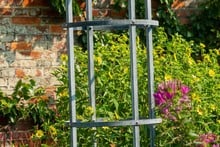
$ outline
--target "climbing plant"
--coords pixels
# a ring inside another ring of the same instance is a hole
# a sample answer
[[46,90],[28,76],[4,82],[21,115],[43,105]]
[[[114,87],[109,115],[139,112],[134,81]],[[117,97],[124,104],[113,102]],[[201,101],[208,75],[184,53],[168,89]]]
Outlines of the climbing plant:
[[156,15],[157,15],[157,19],[159,20],[160,24],[161,27],[162,25],[165,29],[165,30],[168,34],[169,35],[173,34],[177,32],[180,32],[182,28],[182,26],[178,20],[176,15],[171,6],[174,0],[160,0],[161,5],[158,8]]
[[201,40],[207,44],[209,46],[213,48],[218,47],[216,48],[220,48],[220,40],[219,42],[220,36],[220,27],[219,29],[220,23],[220,11],[219,7],[220,5],[220,1],[218,0],[209,0],[207,1],[206,1],[200,5],[201,13],[198,15],[193,16],[191,19],[192,23],[187,27],[191,30],[193,36],[190,38],[192,38],[197,41],[201,41]]
[[[65,5],[65,0],[49,0],[49,1],[54,8],[62,15],[64,15],[66,10]],[[75,16],[79,16],[83,13],[82,12],[78,3],[76,0],[73,0],[73,13]]]

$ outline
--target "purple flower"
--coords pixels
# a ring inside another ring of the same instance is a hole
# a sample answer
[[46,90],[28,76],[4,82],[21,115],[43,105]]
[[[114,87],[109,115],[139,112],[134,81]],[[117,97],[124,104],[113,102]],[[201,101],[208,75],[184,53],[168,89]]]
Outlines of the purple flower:
[[169,119],[173,121],[176,121],[180,112],[184,110],[190,108],[190,100],[188,96],[190,89],[188,86],[182,84],[181,81],[177,80],[172,80],[170,81],[162,82],[162,83],[158,85],[158,89],[157,92],[154,93],[155,102],[163,116],[165,118]]
[[[170,81],[164,82],[158,85],[158,90],[154,95],[156,104],[159,105],[163,104],[164,103],[170,99],[174,99],[173,98],[175,95],[177,91],[180,87],[181,84],[180,81],[176,80],[172,80],[174,81]],[[184,92],[186,92],[187,88],[184,88]]]
[[164,97],[167,99],[172,99],[174,97],[174,93],[166,92],[164,92]]
[[206,134],[201,134],[197,140],[198,141],[202,143],[198,146],[200,146],[203,147],[209,145],[211,145],[211,143],[213,147],[219,147],[219,145],[217,144],[213,144],[214,143],[216,142],[217,137],[218,136],[212,133],[208,133]]
[[155,93],[154,96],[156,105],[160,105],[166,102],[166,101],[162,92],[158,91],[160,92]]
[[190,102],[190,100],[188,96],[187,95],[183,95],[179,100],[180,103],[189,102]]
[[183,95],[184,95],[188,94],[190,90],[188,86],[182,85],[181,87],[181,91]]
[[169,114],[171,115],[168,115],[168,118],[173,121],[177,121],[177,118],[173,115]]
[[169,113],[169,109],[166,107],[162,109],[162,113],[166,115],[170,114]]

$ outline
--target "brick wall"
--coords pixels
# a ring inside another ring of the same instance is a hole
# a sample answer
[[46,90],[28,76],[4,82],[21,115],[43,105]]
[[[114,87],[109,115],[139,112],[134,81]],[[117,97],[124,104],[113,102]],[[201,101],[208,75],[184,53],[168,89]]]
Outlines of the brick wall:
[[[15,84],[20,78],[25,78],[29,76],[33,77],[38,84],[51,88],[57,83],[55,79],[50,73],[59,65],[59,56],[61,53],[66,51],[65,42],[65,31],[61,27],[61,25],[65,20],[52,10],[47,0],[0,0],[0,89],[8,93],[12,92]],[[127,15],[127,10],[112,10],[111,6],[113,5],[112,0],[97,0],[97,3],[94,3],[93,15],[97,17],[105,17],[122,18]],[[172,6],[183,24],[189,22],[188,18],[197,9],[198,2],[203,0],[176,0]],[[153,0],[152,3],[154,12],[159,4],[159,0]],[[85,9],[85,2],[81,1],[80,5],[82,9]]]
[[199,14],[199,7],[198,9],[199,4],[205,1],[206,0],[175,0],[173,4],[172,5],[172,9],[176,12],[177,16],[182,24],[186,24],[190,23],[190,16],[194,15]]
[[16,82],[21,78],[25,78],[29,76],[33,77],[37,82],[37,83],[48,87],[53,86],[57,83],[52,75],[51,77],[51,72],[55,67],[59,65],[58,58],[61,52],[65,52],[65,32],[61,27],[61,25],[65,20],[57,14],[57,13],[53,11],[47,1],[43,0],[0,0],[0,89],[8,93],[12,91]]
[[[178,18],[182,24],[186,24],[190,23],[190,16],[198,14],[200,9],[198,8],[199,4],[207,0],[174,0],[173,5],[172,3],[172,8],[175,12],[176,13]],[[105,17],[122,18],[126,16],[127,12],[127,10],[113,10],[112,7],[114,5],[113,0],[97,0],[97,2],[94,6],[93,15],[99,17]],[[156,16],[156,14],[155,14],[159,5],[161,5],[160,2],[160,0],[151,0],[152,2],[152,6],[153,16]],[[81,8],[85,9],[85,3],[81,3]]]

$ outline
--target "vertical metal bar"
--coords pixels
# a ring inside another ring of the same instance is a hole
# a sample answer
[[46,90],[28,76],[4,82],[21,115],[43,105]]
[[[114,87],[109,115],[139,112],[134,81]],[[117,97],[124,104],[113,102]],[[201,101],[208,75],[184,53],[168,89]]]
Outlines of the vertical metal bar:
[[[69,104],[70,110],[70,124],[72,124],[74,122],[76,122],[76,103],[75,86],[75,74],[74,57],[74,41],[73,28],[67,28],[67,40],[68,58],[68,67],[69,89],[69,96],[70,106]],[[72,0],[66,0],[66,9],[67,7],[66,14],[66,23],[69,23],[73,21],[72,6]],[[71,147],[77,147],[77,128],[73,127],[71,127],[71,139],[70,137],[71,142],[70,143]]]
[[[150,119],[155,118],[154,110],[155,104],[154,95],[153,97],[154,89],[154,74],[153,57],[153,49],[152,32],[152,27],[150,26],[149,25],[146,29],[146,44],[147,48],[148,66],[148,95],[149,113],[149,117]],[[152,18],[151,0],[145,0],[145,13],[146,19],[151,20]],[[154,125],[150,125],[150,146],[153,147],[154,147],[155,139],[155,127]]]
[[[89,72],[89,77],[88,75],[89,81],[89,91],[90,103],[93,109],[94,113],[92,117],[92,120],[96,121],[96,115],[95,96],[95,81],[94,64],[94,56],[93,58],[94,51],[93,34],[93,27],[89,26],[87,29],[87,42],[88,54],[89,62],[88,60]],[[86,0],[86,10],[87,20],[92,20],[92,0]]]
[[[90,104],[93,109],[94,113],[93,112],[92,120],[95,121],[96,119],[96,112],[95,89],[95,81],[94,64],[94,56],[93,58],[94,52],[94,51],[93,32],[93,28],[94,27],[90,26],[88,27],[87,28],[87,39],[88,57],[88,67],[89,73],[88,77],[89,81],[89,90]],[[86,14],[87,20],[92,20],[92,0],[86,0]],[[95,133],[93,137],[93,146],[96,147],[97,145],[95,137]]]
[[[132,110],[133,120],[139,120],[138,102],[138,90],[137,67],[136,50],[136,26],[130,26],[129,29],[130,48],[130,56],[131,62],[130,60],[131,70],[131,78],[132,96]],[[134,126],[133,129],[133,147],[139,147],[140,145],[140,131],[139,126]],[[129,9],[128,7],[129,13],[129,19],[134,20],[135,20],[135,0],[129,0]]]

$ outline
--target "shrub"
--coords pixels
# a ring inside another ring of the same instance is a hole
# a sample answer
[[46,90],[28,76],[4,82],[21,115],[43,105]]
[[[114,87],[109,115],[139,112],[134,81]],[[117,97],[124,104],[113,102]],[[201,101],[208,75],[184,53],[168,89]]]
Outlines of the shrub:
[[[219,58],[220,54],[219,50],[213,49],[206,53],[204,43],[196,44],[192,41],[188,42],[181,36],[176,34],[169,39],[163,28],[158,28],[154,34],[154,62],[155,86],[159,85],[158,91],[156,91],[155,96],[157,106],[156,111],[157,116],[163,118],[163,122],[156,126],[156,146],[173,146],[182,145],[186,146],[219,145],[220,118],[218,114],[220,113],[219,102],[219,82],[220,74],[217,72],[220,70],[219,63]],[[96,38],[94,57],[95,61],[96,85],[96,91],[97,117],[109,121],[114,121],[132,118],[131,109],[130,66],[129,48],[128,43],[129,42],[128,35],[124,33],[119,34],[109,33],[99,33]],[[6,104],[10,101],[16,101],[12,108],[16,110],[11,112],[27,117],[31,115],[38,123],[31,138],[42,143],[49,139],[53,139],[53,145],[62,146],[69,146],[70,132],[69,127],[65,124],[69,117],[69,102],[67,68],[67,55],[61,55],[61,65],[52,74],[61,82],[57,89],[56,113],[47,107],[48,101],[44,101],[44,90],[41,88],[36,88],[35,82],[31,79],[28,84],[19,80],[11,99],[0,92],[1,100],[0,98],[1,105]],[[93,134],[95,134],[97,144],[104,146],[132,146],[132,127],[102,127],[97,129],[85,128],[78,129],[78,140],[80,145],[85,146],[89,146],[94,142],[93,138]],[[91,121],[91,117],[94,111],[89,105],[87,74],[88,76],[87,63],[88,58],[87,51],[77,46],[74,51],[75,55],[76,84],[77,112],[77,119],[81,121]],[[137,66],[138,70],[139,110],[141,118],[148,118],[147,75],[147,69],[146,50],[137,36],[137,52],[138,58]],[[149,142],[148,127],[141,125],[141,145],[148,146]],[[10,111],[5,111],[5,107],[1,107],[1,115],[8,115]],[[26,102],[33,102],[29,106],[27,110],[25,106]],[[21,100],[25,103],[19,103],[19,108],[16,100]],[[194,52],[195,49],[200,50],[200,52]],[[105,36],[104,38],[98,36],[100,35]]]
[[[55,141],[54,135],[56,137],[56,129],[52,126],[55,121],[55,116],[56,114],[54,110],[51,106],[53,105],[53,98],[46,94],[46,92],[43,87],[37,86],[34,80],[29,78],[27,79],[22,79],[17,82],[13,92],[11,95],[7,95],[0,91],[0,104],[1,108],[0,109],[0,130],[3,140],[6,139],[8,140],[7,144],[11,146],[17,145],[21,146],[25,146],[32,143],[32,144],[37,145],[39,141],[41,143],[46,142],[52,139]],[[2,145],[6,145],[4,141]],[[52,143],[53,141],[49,142]]]
[[[217,71],[219,71],[219,50],[215,49],[211,50],[207,53],[205,53],[205,45],[201,43],[198,45],[192,41],[188,42],[179,35],[177,34],[173,35],[171,40],[168,39],[166,33],[159,28],[159,31],[155,35],[154,59],[155,59],[154,66],[155,64],[155,77],[156,85],[162,81],[165,81],[174,79],[178,79],[182,81],[191,88],[190,94],[192,109],[189,113],[191,114],[190,126],[196,126],[189,129],[191,130],[186,132],[190,140],[185,140],[183,142],[194,143],[193,139],[199,135],[209,132],[216,134],[219,134],[219,116],[218,114],[220,110],[219,105],[219,85],[218,80],[220,76]],[[171,121],[169,126],[165,127],[166,125],[166,122],[164,122],[160,125],[158,125],[158,137],[163,138],[170,136],[170,140],[162,139],[159,139],[159,145],[169,144],[169,141],[178,136],[172,136],[173,131],[171,127],[173,124]],[[195,49],[199,49],[200,53],[195,55],[194,51]],[[166,131],[163,131],[163,127],[167,128]],[[165,136],[160,136],[162,132]]]
[[[118,35],[120,34],[107,33],[105,36],[105,40],[95,43],[95,57],[96,91],[97,117],[106,119],[106,121],[110,121],[122,119],[127,119],[132,117],[131,112],[131,99],[129,79],[130,78],[129,71],[130,65],[128,42],[128,36],[125,34]],[[88,55],[87,57],[87,52],[80,48],[75,48],[76,76],[76,81],[77,113],[77,119],[84,121],[91,121],[91,110],[89,106],[88,94],[87,89],[88,89],[87,78],[88,74],[87,65]],[[115,128],[104,127],[96,129],[97,142],[102,145],[106,145],[116,144],[122,146],[125,144],[132,144],[131,127],[123,127]],[[146,62],[146,58],[144,57],[146,54],[143,46],[139,43],[138,48],[139,52],[138,53],[140,59],[143,59],[138,63],[138,67],[140,70],[139,78],[145,79],[139,82],[139,88],[141,92],[140,96],[141,108],[146,110],[140,115],[147,117],[147,109],[146,104],[147,100],[145,95],[147,94],[147,78],[146,69],[144,69]],[[68,107],[68,98],[66,86],[67,82],[66,73],[66,62],[64,62],[61,68],[54,72],[54,75],[60,79],[65,85],[61,85],[58,89],[58,94],[60,101],[62,104],[58,104],[58,108],[64,108]],[[85,145],[91,144],[92,142],[91,133],[95,130],[87,129],[79,129],[79,140],[80,144]],[[62,59],[66,60],[66,56],[62,56]],[[64,118],[68,121],[68,115]],[[67,110],[65,114],[68,114],[68,110]],[[63,104],[64,100],[66,104]]]
[[[183,125],[186,129],[180,128],[184,134],[176,134],[172,128],[175,124],[174,122],[167,120],[157,126],[157,146],[163,146],[169,144],[174,145],[180,142],[174,139],[178,135],[184,137],[183,145],[191,145],[196,144],[196,140],[201,134],[210,133],[219,134],[220,119],[218,115],[220,110],[219,105],[219,89],[218,79],[220,76],[217,71],[219,70],[218,58],[220,54],[218,50],[213,50],[208,53],[202,52],[206,49],[204,44],[197,45],[192,41],[188,42],[181,36],[177,34],[173,35],[171,39],[168,39],[167,35],[162,28],[158,28],[154,35],[154,54],[155,76],[155,85],[167,80],[178,79],[190,87],[190,91],[189,95],[191,108],[191,112],[182,118],[187,120],[187,123]],[[95,53],[96,93],[97,117],[102,117],[109,121],[121,119],[131,118],[131,102],[129,78],[129,59],[128,38],[126,34],[121,34],[105,33],[105,39],[95,43]],[[84,121],[90,121],[93,111],[89,105],[88,95],[87,72],[87,52],[78,46],[75,50],[76,83],[77,111],[77,119]],[[124,146],[132,144],[132,127],[123,127],[113,128],[103,127],[96,130],[86,129],[79,129],[79,141],[80,145],[87,145],[93,142],[91,135],[95,130],[98,144],[106,146],[113,145]],[[146,57],[145,47],[139,42],[137,43],[138,65],[139,92],[140,112],[140,117],[148,117],[147,100],[147,80]],[[68,109],[67,74],[67,65],[66,63],[67,57],[63,54],[63,65],[53,73],[61,82],[57,92],[59,98],[58,107],[63,120],[68,120]],[[141,140],[141,145],[147,145],[149,136],[146,132],[146,127],[142,126],[141,131],[142,135]],[[194,49],[202,50],[199,55],[194,53]],[[157,115],[163,117],[158,110]],[[61,131],[60,137],[65,133]]]

